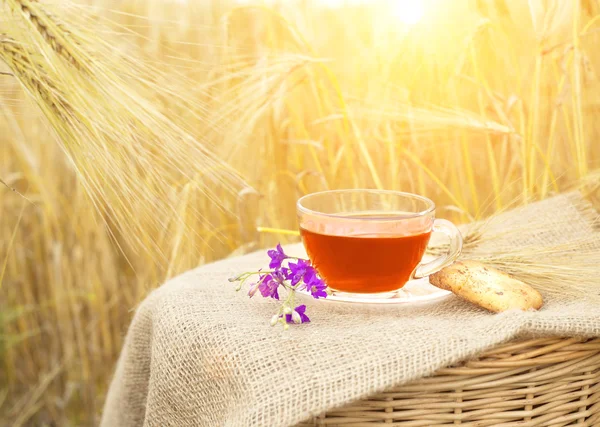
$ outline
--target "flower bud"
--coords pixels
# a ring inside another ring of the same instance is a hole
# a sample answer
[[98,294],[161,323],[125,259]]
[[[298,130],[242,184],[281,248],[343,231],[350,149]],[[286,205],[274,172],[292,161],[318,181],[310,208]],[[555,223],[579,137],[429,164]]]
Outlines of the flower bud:
[[283,313],[287,315],[288,314],[292,314],[293,310],[288,306],[285,306],[283,309]]
[[255,283],[250,286],[248,294],[249,297],[253,297],[258,290],[259,288],[259,284],[257,283]]
[[242,278],[246,275],[244,274],[240,274],[240,275],[228,278],[229,283],[230,282],[233,282],[242,280]]
[[277,315],[273,315],[270,321],[270,325],[273,326],[275,326],[279,320],[279,315],[275,314]]
[[292,319],[294,323],[298,324],[302,323],[302,320],[299,313],[298,312],[294,310],[292,313]]
[[286,322],[283,327],[284,331],[285,330],[289,329],[289,326]]

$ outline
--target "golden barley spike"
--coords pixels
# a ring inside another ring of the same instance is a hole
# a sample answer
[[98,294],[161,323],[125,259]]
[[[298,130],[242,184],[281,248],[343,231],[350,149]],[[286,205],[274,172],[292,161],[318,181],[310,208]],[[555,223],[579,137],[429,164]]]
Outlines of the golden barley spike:
[[43,38],[57,55],[61,57],[76,68],[83,71],[86,68],[76,56],[81,56],[81,51],[73,47],[75,43],[73,39],[72,34],[58,19],[44,9],[40,3],[35,0],[3,0],[7,3],[14,14],[19,14],[30,26],[33,31],[37,31]]

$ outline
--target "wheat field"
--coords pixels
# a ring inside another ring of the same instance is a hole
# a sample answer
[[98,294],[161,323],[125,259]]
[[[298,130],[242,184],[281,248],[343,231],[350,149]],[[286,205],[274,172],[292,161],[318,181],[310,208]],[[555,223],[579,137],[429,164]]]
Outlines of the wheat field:
[[307,192],[339,188],[387,188],[424,194],[438,203],[438,216],[464,222],[482,218],[503,209],[578,187],[593,200],[598,196],[600,157],[600,3],[596,0],[397,0],[347,1],[307,0],[251,1],[99,0],[76,3],[0,0],[0,425],[73,426],[97,424],[110,377],[134,309],[147,293],[174,275],[209,261],[296,239],[295,200]]

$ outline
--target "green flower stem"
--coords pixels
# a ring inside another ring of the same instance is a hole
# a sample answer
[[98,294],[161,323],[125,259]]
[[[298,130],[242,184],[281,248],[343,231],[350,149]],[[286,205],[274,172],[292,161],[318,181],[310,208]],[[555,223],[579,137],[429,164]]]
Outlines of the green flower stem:
[[240,281],[244,281],[250,277],[254,275],[261,274],[269,274],[275,272],[275,270],[268,270],[264,271],[260,271],[246,272],[232,278],[228,278],[229,282]]

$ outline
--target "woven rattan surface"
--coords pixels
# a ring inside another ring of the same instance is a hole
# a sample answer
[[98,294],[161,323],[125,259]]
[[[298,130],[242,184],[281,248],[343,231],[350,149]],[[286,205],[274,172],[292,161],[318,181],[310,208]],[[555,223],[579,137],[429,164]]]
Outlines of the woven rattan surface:
[[329,412],[299,426],[338,426],[367,427],[375,425],[389,425],[417,427],[458,425],[472,427],[494,426],[499,427],[523,427],[600,426],[600,339],[584,341],[576,339],[547,338],[521,341],[503,345],[482,355],[478,359],[440,370],[433,376],[382,393]]

